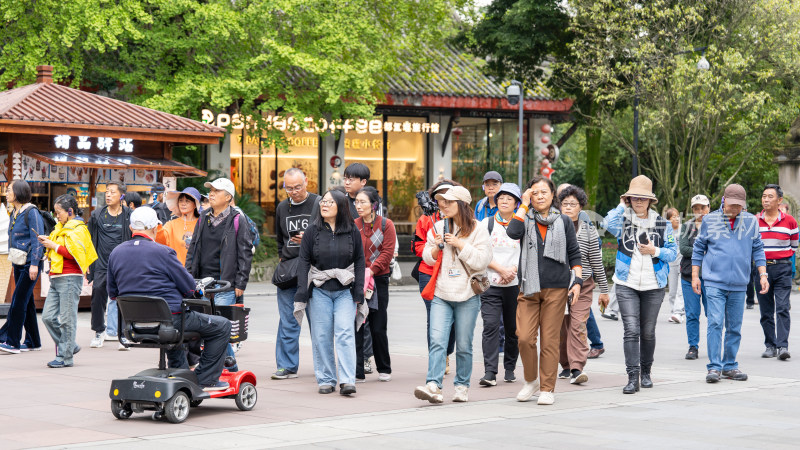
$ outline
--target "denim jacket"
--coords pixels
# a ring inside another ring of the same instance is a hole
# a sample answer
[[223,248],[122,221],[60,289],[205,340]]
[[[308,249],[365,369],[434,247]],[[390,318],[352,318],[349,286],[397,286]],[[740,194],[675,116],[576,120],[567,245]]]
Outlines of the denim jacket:
[[[650,216],[656,216],[656,226],[650,230],[658,235],[650,238],[654,241],[657,248],[656,254],[653,258],[653,266],[658,287],[663,289],[668,284],[669,262],[676,260],[678,247],[674,237],[665,220],[652,211]],[[631,209],[619,204],[615,209],[609,211],[604,221],[604,227],[618,239],[618,244],[620,249],[636,246],[636,237],[626,225],[630,225],[628,218],[633,214]],[[618,280],[626,281],[629,275],[631,258],[629,252],[618,250],[616,255],[615,276]]]
[[28,252],[26,266],[32,263],[38,265],[43,260],[43,247],[38,239],[38,235],[44,234],[44,225],[41,216],[34,206],[27,207],[23,206],[21,211],[15,219],[14,215],[14,211],[12,211],[9,224],[9,248],[14,248]]

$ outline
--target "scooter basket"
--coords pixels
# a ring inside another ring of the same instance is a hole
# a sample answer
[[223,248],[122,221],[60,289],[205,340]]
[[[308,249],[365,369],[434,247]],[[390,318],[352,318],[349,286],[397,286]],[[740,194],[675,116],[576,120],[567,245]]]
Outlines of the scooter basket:
[[233,343],[244,341],[247,339],[248,335],[249,320],[250,308],[247,308],[240,304],[234,304],[236,305],[224,306],[217,306],[216,308],[219,315],[226,318],[231,321],[231,333],[230,342]]

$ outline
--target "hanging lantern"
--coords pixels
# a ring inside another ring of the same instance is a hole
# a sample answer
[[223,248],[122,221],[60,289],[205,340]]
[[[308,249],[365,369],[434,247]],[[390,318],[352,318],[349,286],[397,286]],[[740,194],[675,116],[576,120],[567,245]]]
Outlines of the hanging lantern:
[[542,148],[540,152],[543,157],[548,157],[550,154],[550,150],[547,148]]
[[541,131],[544,133],[551,133],[553,130],[551,125],[549,124],[544,124],[543,126],[542,124]]
[[543,135],[541,138],[541,142],[545,144],[551,143],[550,142],[550,136],[546,135]]
[[548,159],[544,159],[541,161],[541,165],[544,167],[546,167],[550,166],[550,161]]

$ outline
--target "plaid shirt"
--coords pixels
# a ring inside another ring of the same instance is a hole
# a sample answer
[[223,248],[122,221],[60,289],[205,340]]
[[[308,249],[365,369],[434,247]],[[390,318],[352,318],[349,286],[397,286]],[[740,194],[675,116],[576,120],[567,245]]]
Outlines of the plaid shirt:
[[208,217],[209,226],[210,225],[215,227],[221,224],[227,217],[231,212],[232,209],[229,205],[224,211],[217,216],[213,216],[213,210],[209,212]]

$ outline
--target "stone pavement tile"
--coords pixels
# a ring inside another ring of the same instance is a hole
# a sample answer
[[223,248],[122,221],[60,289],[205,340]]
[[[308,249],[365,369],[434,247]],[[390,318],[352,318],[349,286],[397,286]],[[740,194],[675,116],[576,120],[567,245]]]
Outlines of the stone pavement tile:
[[465,445],[444,445],[440,443],[433,443],[413,439],[405,435],[379,435],[375,436],[370,436],[357,439],[340,440],[329,442],[323,442],[310,445],[289,446],[284,448],[291,449],[321,448],[326,449],[349,449],[360,450],[366,448],[376,448],[410,450],[437,450],[455,448],[463,448]]
[[7,450],[15,450],[29,448],[30,446],[22,442],[9,440],[4,438],[0,438],[0,448]]
[[154,446],[158,448],[173,448],[177,446],[189,448],[202,449],[211,449],[240,448],[244,449],[249,448],[255,449],[264,448],[278,444],[285,444],[285,441],[277,440],[262,436],[258,436],[234,431],[218,431],[214,432],[204,432],[191,435],[185,435],[170,437],[160,437],[153,439],[143,439],[139,444],[140,449],[145,446]]
[[[236,432],[246,435],[267,438],[272,440],[281,441],[286,444],[299,444],[319,442],[323,442],[333,440],[354,439],[370,435],[370,433],[332,427],[325,424],[311,423],[281,423],[277,424],[265,425],[255,427],[241,428]],[[344,418],[339,421],[356,421],[351,418]]]
[[114,434],[74,427],[61,427],[50,429],[41,429],[34,432],[25,432],[5,431],[3,437],[8,440],[20,442],[24,444],[28,447],[33,447],[63,445],[88,441],[95,441],[115,439],[122,437]]

